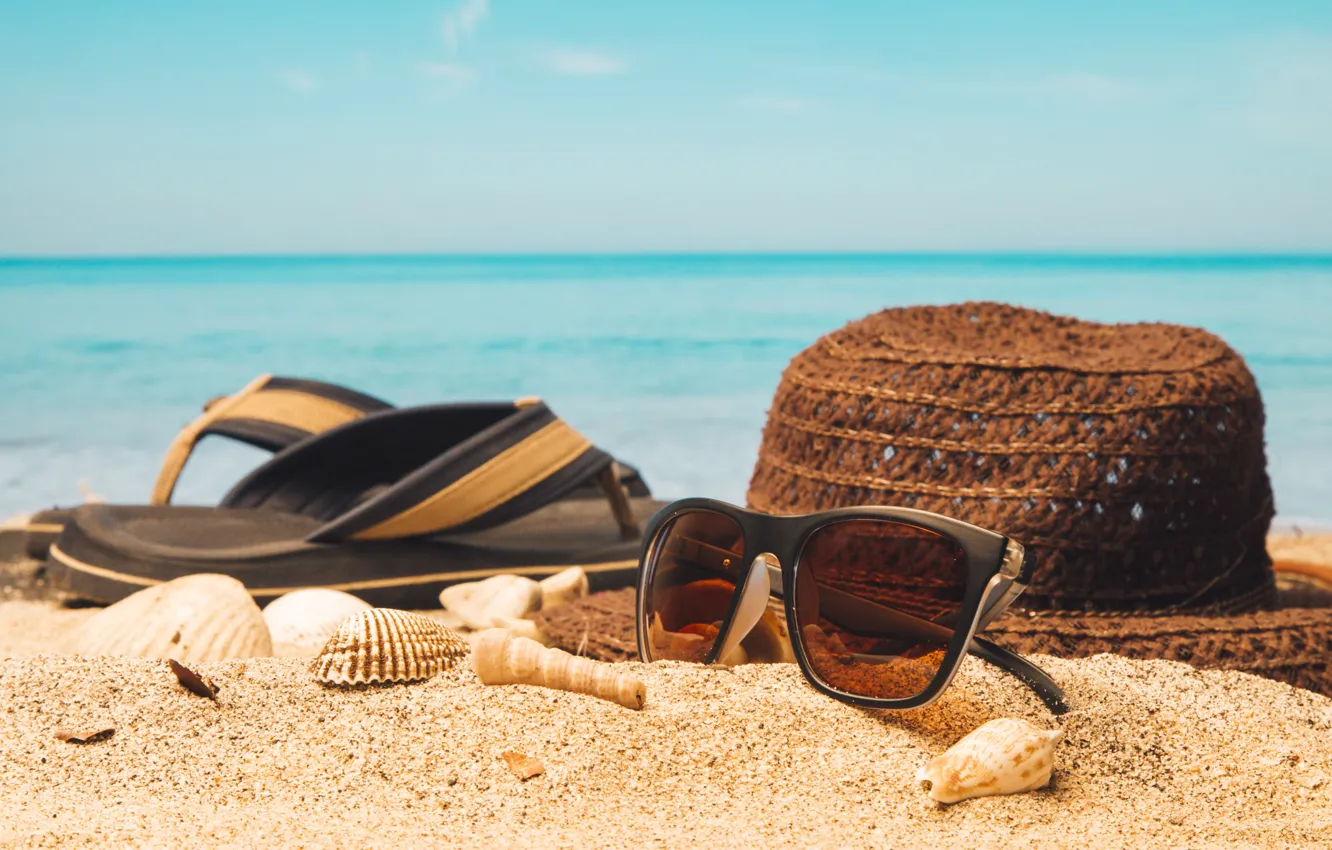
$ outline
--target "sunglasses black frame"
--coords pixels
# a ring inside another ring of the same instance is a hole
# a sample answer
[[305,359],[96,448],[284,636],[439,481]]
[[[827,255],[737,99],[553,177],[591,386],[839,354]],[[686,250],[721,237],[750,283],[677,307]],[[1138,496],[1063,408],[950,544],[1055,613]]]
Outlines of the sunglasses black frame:
[[[817,690],[843,702],[869,708],[901,710],[922,707],[936,700],[951,682],[968,651],[1015,676],[1035,692],[1055,715],[1068,711],[1059,686],[1044,672],[1024,658],[975,634],[984,614],[997,615],[1027,584],[1035,567],[1031,554],[1002,535],[950,517],[916,509],[872,506],[844,508],[797,516],[777,516],[758,513],[707,497],[675,501],[654,514],[647,526],[640,555],[636,602],[636,626],[639,656],[646,663],[653,660],[647,638],[647,591],[661,535],[672,519],[689,512],[704,511],[722,515],[736,522],[744,536],[743,565],[767,554],[780,563],[780,584],[772,581],[771,593],[782,597],[791,645],[802,674]],[[921,693],[902,699],[873,698],[837,690],[819,678],[807,657],[796,619],[795,594],[784,594],[784,588],[796,588],[800,555],[809,537],[826,525],[856,519],[893,521],[933,531],[955,541],[966,555],[968,578],[957,620],[969,628],[955,628],[943,661],[933,680]],[[732,598],[730,609],[705,663],[712,663],[724,644],[745,589],[747,573]],[[981,609],[993,593],[996,577],[1006,585],[998,599]],[[770,581],[778,577],[776,569],[769,568]]]

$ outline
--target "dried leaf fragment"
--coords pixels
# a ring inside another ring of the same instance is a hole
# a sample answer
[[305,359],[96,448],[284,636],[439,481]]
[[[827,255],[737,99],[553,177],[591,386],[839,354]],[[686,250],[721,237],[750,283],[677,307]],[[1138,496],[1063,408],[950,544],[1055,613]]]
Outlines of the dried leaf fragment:
[[540,760],[514,751],[506,751],[501,755],[512,772],[521,782],[544,773],[544,766]]
[[79,744],[92,743],[110,738],[115,733],[115,726],[110,721],[89,724],[77,728],[61,727],[55,731],[54,736],[58,741]]
[[168,659],[169,666],[181,685],[194,694],[211,699],[215,701],[217,693],[220,689],[211,679],[189,668],[173,659]]

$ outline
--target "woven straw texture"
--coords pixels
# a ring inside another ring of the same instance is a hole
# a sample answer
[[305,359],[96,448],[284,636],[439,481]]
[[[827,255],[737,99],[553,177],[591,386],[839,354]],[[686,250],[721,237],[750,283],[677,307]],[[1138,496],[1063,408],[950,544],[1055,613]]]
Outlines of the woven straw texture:
[[1332,696],[1332,609],[1293,608],[1228,617],[1157,616],[1151,617],[1038,617],[1006,616],[990,626],[986,635],[1022,654],[1047,654],[1065,658],[1081,658],[1109,652],[1132,658],[1182,661],[1198,667],[1248,672]]
[[1031,610],[1108,614],[1137,612],[1215,614],[1259,609],[1271,603],[1275,585],[1263,542],[1274,510],[1263,449],[1263,408],[1254,379],[1238,353],[1204,330],[1161,324],[1103,325],[995,303],[886,309],[831,333],[792,359],[777,389],[748,493],[750,507],[769,513],[794,514],[855,505],[897,505],[939,512],[1004,532],[1035,551],[1039,568],[1021,603]]

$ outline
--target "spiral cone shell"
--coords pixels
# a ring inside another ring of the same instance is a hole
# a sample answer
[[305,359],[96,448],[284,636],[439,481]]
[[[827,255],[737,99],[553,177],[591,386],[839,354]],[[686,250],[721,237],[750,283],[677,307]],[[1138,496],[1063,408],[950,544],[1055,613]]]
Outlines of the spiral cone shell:
[[473,667],[482,683],[488,685],[520,684],[533,685],[593,696],[636,710],[643,708],[646,697],[645,684],[637,677],[610,664],[574,656],[559,649],[545,647],[533,640],[518,636],[505,629],[489,629],[477,636],[473,651]]
[[373,607],[360,599],[344,592],[323,588],[309,588],[282,595],[263,608],[262,616],[271,634],[275,655],[291,657],[311,657],[318,653],[335,631],[350,616]]
[[399,610],[377,608],[355,614],[343,622],[311,664],[311,670],[317,681],[332,685],[355,685],[415,681],[430,678],[451,667],[469,652],[467,643],[457,634],[426,616]]
[[950,803],[981,796],[1009,794],[1034,790],[1046,786],[1052,774],[1055,744],[1064,736],[1062,730],[1041,730],[1025,720],[1004,718],[991,721],[979,727],[921,768],[917,776],[918,781],[929,784],[929,796],[940,803]]
[[73,654],[127,656],[158,659],[173,658],[185,664],[239,658],[272,656],[270,634],[259,609],[241,582],[227,576],[212,574],[195,574],[143,589],[113,604],[90,618],[72,635],[68,648]]

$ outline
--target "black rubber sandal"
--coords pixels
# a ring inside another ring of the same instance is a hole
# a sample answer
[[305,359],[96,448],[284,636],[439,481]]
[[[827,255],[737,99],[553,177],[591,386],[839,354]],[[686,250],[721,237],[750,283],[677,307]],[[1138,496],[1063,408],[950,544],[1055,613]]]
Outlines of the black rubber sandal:
[[[49,552],[48,569],[56,585],[77,596],[110,603],[142,588],[192,573],[220,573],[240,579],[260,603],[296,589],[316,586],[345,590],[379,606],[436,607],[438,591],[451,584],[504,573],[543,577],[574,565],[585,568],[593,588],[624,587],[635,580],[641,531],[636,518],[650,516],[662,503],[628,494],[619,465],[536,400],[504,404],[439,405],[371,413],[285,449],[237,484],[218,508],[88,505],[78,508]],[[580,497],[589,490],[603,498]]]
[[[220,436],[276,453],[317,434],[377,412],[394,409],[392,403],[328,382],[261,374],[235,394],[216,397],[204,404],[202,414],[178,433],[168,449],[147,505],[156,506],[169,505],[179,477],[198,444],[207,436]],[[34,513],[19,531],[23,534],[22,550],[32,559],[45,560],[49,546],[60,534],[75,508],[52,508]],[[636,469],[620,464],[622,482],[632,496],[643,497],[651,494]],[[586,498],[599,495],[593,488],[585,488],[577,494]]]

